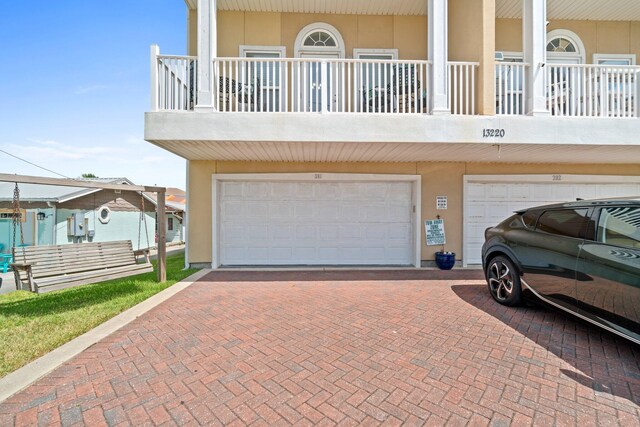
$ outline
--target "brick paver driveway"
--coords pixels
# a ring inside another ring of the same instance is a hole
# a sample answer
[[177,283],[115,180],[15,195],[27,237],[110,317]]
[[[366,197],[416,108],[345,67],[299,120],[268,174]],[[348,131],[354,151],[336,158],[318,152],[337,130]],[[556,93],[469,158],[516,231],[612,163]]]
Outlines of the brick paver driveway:
[[214,272],[0,405],[0,424],[169,424],[384,424],[529,425],[639,425],[640,351],[636,346],[542,308],[509,309],[496,305],[490,298],[479,271],[433,271],[379,272],[292,272],[280,273]]

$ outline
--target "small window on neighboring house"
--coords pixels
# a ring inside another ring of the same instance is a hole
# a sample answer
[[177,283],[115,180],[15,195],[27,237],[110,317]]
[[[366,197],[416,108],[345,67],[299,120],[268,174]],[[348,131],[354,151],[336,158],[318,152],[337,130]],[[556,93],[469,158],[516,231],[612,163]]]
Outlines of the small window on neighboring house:
[[110,212],[111,214],[110,208],[106,206],[102,206],[98,211],[98,218],[101,224],[107,224],[110,220]]
[[168,231],[173,231],[174,223],[174,219],[171,217],[169,217],[167,223],[167,224]]

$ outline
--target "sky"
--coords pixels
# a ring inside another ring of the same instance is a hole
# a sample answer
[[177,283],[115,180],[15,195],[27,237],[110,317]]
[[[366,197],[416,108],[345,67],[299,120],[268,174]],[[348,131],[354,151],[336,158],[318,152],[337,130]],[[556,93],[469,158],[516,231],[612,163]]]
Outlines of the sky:
[[[157,43],[164,54],[184,55],[186,51],[186,8],[183,0],[36,0],[32,2],[0,0],[0,52],[3,57],[3,65],[0,69],[0,149],[68,177],[75,178],[84,173],[92,173],[100,177],[126,177],[137,184],[185,188],[185,160],[144,141],[144,113],[149,110],[150,46]],[[0,151],[0,172],[54,177],[58,176],[13,158]]]

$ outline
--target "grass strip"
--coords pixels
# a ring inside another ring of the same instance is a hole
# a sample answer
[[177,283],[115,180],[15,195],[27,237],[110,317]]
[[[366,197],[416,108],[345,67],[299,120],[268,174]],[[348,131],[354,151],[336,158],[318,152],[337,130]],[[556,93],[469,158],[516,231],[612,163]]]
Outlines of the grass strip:
[[0,296],[0,378],[67,342],[185,278],[198,270],[192,269],[184,270],[184,254],[167,257],[167,281],[163,283],[156,283],[156,271],[135,276],[62,290],[39,295],[26,291],[18,291]]

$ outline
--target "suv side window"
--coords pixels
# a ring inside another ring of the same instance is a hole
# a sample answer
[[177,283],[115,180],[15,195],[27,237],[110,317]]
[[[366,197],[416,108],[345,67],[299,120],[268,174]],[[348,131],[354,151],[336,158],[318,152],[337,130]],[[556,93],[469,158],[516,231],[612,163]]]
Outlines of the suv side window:
[[599,242],[605,243],[611,245],[640,249],[640,207],[607,207],[601,209],[597,234]]
[[568,237],[577,238],[582,238],[584,234],[585,224],[585,220],[588,213],[588,209],[562,209],[546,211],[542,214],[538,220],[536,230],[544,231],[551,234]]
[[535,229],[538,218],[540,215],[541,211],[539,210],[530,210],[521,215],[522,221],[526,227],[531,229]]

